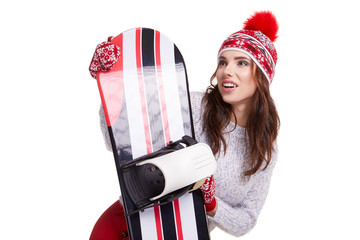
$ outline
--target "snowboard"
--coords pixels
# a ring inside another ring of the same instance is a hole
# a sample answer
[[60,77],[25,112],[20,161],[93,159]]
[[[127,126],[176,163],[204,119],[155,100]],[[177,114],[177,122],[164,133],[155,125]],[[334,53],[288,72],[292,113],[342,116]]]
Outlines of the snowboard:
[[210,239],[208,231],[207,222],[201,191],[197,190],[187,193],[172,201],[163,203],[160,201],[152,207],[139,211],[127,192],[122,179],[122,166],[142,156],[153,153],[178,140],[187,135],[194,138],[194,131],[192,122],[190,101],[185,63],[180,52],[174,43],[167,37],[158,31],[147,28],[137,28],[123,32],[110,42],[120,47],[121,52],[119,59],[110,71],[97,73],[97,81],[112,146],[117,171],[119,179],[122,200],[125,210],[129,236],[131,240],[205,240]]

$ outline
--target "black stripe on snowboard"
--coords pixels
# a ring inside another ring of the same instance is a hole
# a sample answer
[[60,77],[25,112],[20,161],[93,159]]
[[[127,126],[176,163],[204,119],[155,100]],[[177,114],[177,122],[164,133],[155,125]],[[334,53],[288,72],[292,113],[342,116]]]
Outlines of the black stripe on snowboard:
[[150,131],[151,129],[152,146],[153,152],[165,146],[164,132],[163,128],[162,119],[161,108],[156,77],[155,60],[154,35],[154,31],[151,29],[142,29],[142,56],[143,74],[148,113],[149,119]]
[[174,46],[174,50],[175,62],[178,85],[179,96],[181,104],[181,111],[183,123],[184,131],[185,135],[194,136],[193,124],[192,123],[190,102],[189,89],[187,78],[186,68],[185,67],[183,58],[180,52],[176,46],[175,44]]
[[[166,142],[165,142],[163,125],[162,122],[161,107],[158,90],[158,87],[156,83],[156,79],[155,58],[155,40],[154,38],[155,34],[152,29],[142,29],[142,52],[143,74],[146,92],[148,113],[150,127],[152,139],[152,146],[153,152],[165,146]],[[174,215],[172,205],[171,203],[165,205],[160,207],[162,224],[164,239],[177,239],[176,234]]]
[[175,225],[175,216],[172,203],[168,203],[168,204],[161,206],[161,213],[163,229],[164,238],[165,240],[169,239],[177,239]]
[[194,206],[196,221],[198,237],[199,240],[210,240],[210,235],[209,237],[206,215],[204,207],[203,199],[202,198],[201,190],[197,190],[192,193],[193,197]]

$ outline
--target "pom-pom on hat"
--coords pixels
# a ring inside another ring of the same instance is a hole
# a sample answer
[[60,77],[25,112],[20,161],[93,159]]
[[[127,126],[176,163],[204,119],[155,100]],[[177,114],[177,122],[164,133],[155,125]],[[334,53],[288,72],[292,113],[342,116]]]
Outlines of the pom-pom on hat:
[[260,11],[262,12],[257,12],[245,21],[243,29],[230,35],[223,43],[220,48],[218,55],[220,58],[221,53],[228,50],[236,50],[241,51],[249,55],[262,71],[265,75],[270,83],[272,82],[274,76],[277,59],[277,53],[273,42],[277,39],[278,25],[276,18],[270,11]]

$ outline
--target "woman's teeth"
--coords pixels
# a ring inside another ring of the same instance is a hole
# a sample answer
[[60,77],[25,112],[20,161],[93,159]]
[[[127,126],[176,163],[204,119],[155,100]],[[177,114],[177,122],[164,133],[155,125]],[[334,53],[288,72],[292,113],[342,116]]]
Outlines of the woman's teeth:
[[237,86],[235,84],[229,83],[225,83],[224,82],[223,87],[228,88],[234,88]]

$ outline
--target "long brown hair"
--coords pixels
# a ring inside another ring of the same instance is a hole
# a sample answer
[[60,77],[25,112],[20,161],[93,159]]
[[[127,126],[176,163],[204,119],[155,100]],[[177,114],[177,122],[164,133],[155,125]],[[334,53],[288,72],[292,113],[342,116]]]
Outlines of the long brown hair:
[[[259,67],[253,63],[256,67],[253,73],[256,81],[257,89],[252,97],[250,113],[245,127],[248,138],[249,155],[248,164],[249,168],[244,173],[245,176],[250,176],[257,172],[261,167],[265,160],[266,164],[264,170],[267,168],[271,160],[274,149],[274,142],[277,137],[280,124],[280,120],[273,100],[270,94],[269,83]],[[218,85],[212,83],[216,76],[217,69],[210,79],[210,85],[207,89],[202,102],[205,106],[203,116],[203,129],[208,135],[210,142],[210,146],[214,154],[220,153],[222,144],[226,153],[226,142],[223,134],[225,128],[230,122],[230,115],[234,114],[230,104],[224,102],[218,88]]]

